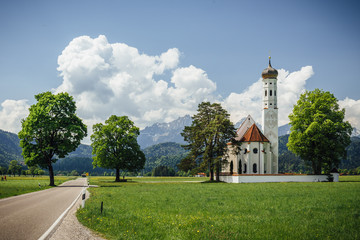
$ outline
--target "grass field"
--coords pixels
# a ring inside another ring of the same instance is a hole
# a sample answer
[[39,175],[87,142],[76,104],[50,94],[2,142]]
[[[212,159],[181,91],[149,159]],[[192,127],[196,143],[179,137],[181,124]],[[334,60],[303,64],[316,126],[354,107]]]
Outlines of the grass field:
[[[339,183],[271,183],[239,184],[186,182],[199,178],[182,178],[172,182],[165,178],[160,182],[160,178],[134,179],[127,183],[114,183],[112,178],[101,178],[91,177],[90,183],[104,187],[90,189],[91,195],[84,208],[77,212],[78,219],[85,225],[101,233],[108,239],[360,239],[360,176],[354,177],[341,177]],[[100,207],[102,200],[104,204],[104,212],[100,214]]]
[[[0,181],[0,199],[3,198],[9,197],[31,192],[42,190],[49,188],[50,188],[49,183],[49,176],[33,177],[29,176],[25,177],[8,177],[7,175],[7,181]],[[60,176],[62,177],[55,177],[55,185],[58,185],[68,180],[76,178],[74,177],[64,177]],[[39,186],[40,183],[40,188]]]

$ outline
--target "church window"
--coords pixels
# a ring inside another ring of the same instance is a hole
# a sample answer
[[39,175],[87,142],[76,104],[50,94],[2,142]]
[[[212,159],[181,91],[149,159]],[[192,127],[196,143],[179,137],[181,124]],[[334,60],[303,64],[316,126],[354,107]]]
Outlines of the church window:
[[272,105],[272,103],[269,104]]
[[267,90],[265,90],[265,98],[267,95]]
[[272,96],[272,90],[270,90],[270,96]]
[[247,152],[247,149],[244,149],[244,154],[248,153]]
[[244,166],[244,170],[243,173],[246,173],[247,171],[247,164],[245,162]]
[[255,162],[253,165],[253,173],[257,173],[257,164]]
[[256,148],[254,148],[253,151],[254,154],[257,154],[258,153],[258,149]]
[[272,84],[272,82],[269,83]]
[[238,167],[239,165],[238,173],[240,173],[241,175],[242,171],[242,164],[241,160],[239,160],[239,164]]
[[276,96],[276,90],[274,90],[274,96]]

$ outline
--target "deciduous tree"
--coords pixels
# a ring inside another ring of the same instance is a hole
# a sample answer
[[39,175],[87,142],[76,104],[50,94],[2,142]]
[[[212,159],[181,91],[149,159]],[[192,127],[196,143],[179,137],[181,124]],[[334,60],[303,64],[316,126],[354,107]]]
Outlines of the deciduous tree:
[[[202,102],[198,107],[198,113],[192,117],[193,121],[191,126],[186,126],[182,133],[185,141],[189,144],[184,146],[185,149],[190,150],[189,154],[179,166],[183,165],[187,167],[196,165],[201,170],[208,168],[210,173],[210,180],[214,180],[214,170],[216,170],[217,178],[219,182],[219,175],[222,163],[221,161],[226,158],[227,148],[227,143],[235,137],[235,130],[234,126],[229,119],[229,115],[226,110],[222,108],[220,104],[216,103],[211,104],[210,102]],[[186,170],[185,168],[181,170]]]
[[93,166],[98,166],[103,168],[114,169],[116,170],[116,177],[115,181],[120,182],[120,170],[128,171],[132,172],[140,170],[144,167],[145,161],[145,156],[137,142],[137,138],[140,133],[138,128],[134,124],[127,116],[117,117],[119,116],[112,115],[109,119],[105,121],[105,124],[98,123],[93,126],[93,133],[91,136],[93,152]]
[[0,170],[1,175],[6,175],[6,174],[8,170],[6,167],[2,167],[1,165]]
[[44,92],[35,96],[37,103],[32,105],[29,109],[29,114],[27,118],[22,121],[22,130],[19,132],[20,144],[25,161],[28,166],[38,165],[49,170],[50,186],[54,186],[54,173],[52,164],[56,162],[58,158],[63,158],[69,153],[76,150],[79,145],[81,140],[87,135],[87,127],[76,114],[76,106],[72,97],[67,93],[60,93],[55,95],[50,92]]
[[21,173],[21,168],[22,168],[18,161],[16,160],[12,160],[9,165],[8,169],[9,173],[14,175],[15,178],[15,174],[18,173],[20,175],[19,173]]
[[323,169],[326,174],[330,172],[333,167],[338,167],[341,158],[346,156],[346,148],[350,143],[350,137],[352,130],[350,123],[344,120],[345,113],[345,109],[340,109],[336,98],[329,92],[325,92],[316,88],[314,91],[307,91],[301,95],[291,114],[289,116],[291,126],[291,132],[287,146],[293,152],[312,166],[314,174],[321,174]]

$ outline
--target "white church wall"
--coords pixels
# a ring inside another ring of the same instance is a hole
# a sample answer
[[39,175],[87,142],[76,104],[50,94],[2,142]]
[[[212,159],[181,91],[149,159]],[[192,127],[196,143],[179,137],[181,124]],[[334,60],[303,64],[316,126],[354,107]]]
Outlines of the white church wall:
[[238,155],[234,154],[235,149],[234,146],[230,145],[227,146],[228,156],[227,163],[224,163],[222,167],[222,172],[230,172],[230,164],[232,160],[233,162],[233,173],[237,173],[238,165]]
[[[222,181],[230,183],[250,183],[271,182],[328,182],[328,175],[282,175],[278,174],[280,175],[252,175],[230,176],[220,176],[220,181]],[[339,182],[339,174],[337,173],[332,173],[334,180],[332,181],[336,182]]]

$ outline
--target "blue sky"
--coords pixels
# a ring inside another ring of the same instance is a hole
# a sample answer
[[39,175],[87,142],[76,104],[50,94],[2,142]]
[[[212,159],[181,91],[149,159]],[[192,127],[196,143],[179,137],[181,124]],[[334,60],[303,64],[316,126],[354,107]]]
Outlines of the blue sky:
[[[206,93],[195,98],[189,97],[181,101],[194,101],[192,105],[181,106],[175,115],[168,109],[141,109],[136,113],[121,108],[121,97],[103,103],[114,105],[109,111],[97,112],[80,112],[80,116],[88,119],[88,123],[106,119],[109,114],[129,115],[143,127],[157,121],[169,121],[183,113],[189,113],[196,110],[196,101],[203,99],[223,102],[225,107],[229,106],[230,113],[238,118],[242,115],[234,113],[237,107],[231,106],[229,95],[240,97],[255,93],[259,86],[255,85],[261,76],[261,71],[267,67],[268,55],[271,50],[273,67],[284,70],[284,81],[291,73],[300,72],[303,67],[311,67],[302,79],[296,90],[298,95],[304,88],[311,90],[318,88],[334,93],[339,100],[343,101],[341,106],[348,107],[355,126],[356,117],[360,115],[359,75],[360,57],[360,4],[355,1],[186,1],[16,1],[2,0],[0,4],[0,104],[0,128],[11,131],[19,130],[18,119],[25,114],[22,108],[34,103],[34,95],[44,91],[53,91],[68,90],[77,100],[84,99],[85,90],[64,87],[64,72],[68,70],[56,70],[59,66],[58,58],[74,39],[87,35],[92,42],[101,35],[105,36],[107,44],[123,43],[138,50],[139,55],[159,56],[171,49],[176,49],[179,54],[172,55],[176,63],[152,75],[152,79],[155,83],[161,80],[168,83],[167,89],[178,88],[180,83],[172,79],[177,69],[189,70],[187,74],[206,77],[195,86],[205,85]],[[73,83],[78,81],[73,71],[68,80]],[[70,61],[73,55],[69,54],[64,61]],[[253,104],[241,103],[246,108]],[[106,94],[95,89],[93,93]],[[216,83],[216,89],[213,88],[212,83]],[[146,100],[145,96],[137,102]],[[184,77],[184,72],[178,74]],[[245,109],[251,113],[252,109]],[[143,112],[151,114],[145,116]]]

